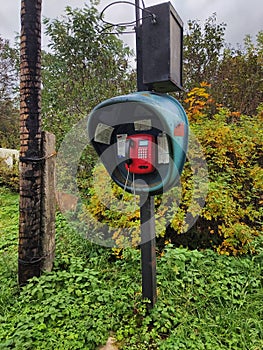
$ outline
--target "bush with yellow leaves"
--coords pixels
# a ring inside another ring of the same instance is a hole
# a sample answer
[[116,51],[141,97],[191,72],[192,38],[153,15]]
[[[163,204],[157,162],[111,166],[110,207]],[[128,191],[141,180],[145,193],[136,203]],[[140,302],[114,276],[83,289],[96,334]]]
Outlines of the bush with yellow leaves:
[[[155,198],[157,234],[165,243],[170,242],[196,248],[212,247],[222,254],[234,255],[243,254],[254,251],[254,243],[262,231],[263,177],[263,154],[262,150],[263,140],[262,126],[263,118],[263,106],[259,106],[257,115],[253,116],[242,115],[237,111],[231,111],[216,104],[209,94],[209,84],[203,83],[189,92],[185,102],[186,111],[189,118],[191,130],[202,146],[208,169],[208,175],[209,179],[207,196],[203,208],[193,193],[193,172],[188,158],[181,177],[181,195],[180,202],[174,191]],[[92,213],[93,217],[113,227],[112,236],[118,246],[125,245],[125,239],[135,246],[139,241],[139,206],[135,206],[133,195],[124,192],[109,180],[106,185],[104,179],[109,177],[100,165],[94,169],[93,176],[96,180],[97,188],[91,187],[90,192],[90,200],[86,210]],[[199,217],[192,227],[187,224],[186,216],[196,217],[198,211]],[[123,227],[130,229],[130,237],[123,236]]]

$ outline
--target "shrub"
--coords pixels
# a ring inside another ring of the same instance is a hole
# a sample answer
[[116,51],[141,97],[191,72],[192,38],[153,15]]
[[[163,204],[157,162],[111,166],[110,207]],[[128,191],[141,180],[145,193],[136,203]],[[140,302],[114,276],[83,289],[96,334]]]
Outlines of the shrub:
[[20,190],[19,189],[19,174],[18,163],[15,163],[13,167],[13,168],[8,167],[4,160],[0,159],[0,185],[5,186],[7,186],[16,191]]
[[[209,178],[208,191],[204,207],[194,192],[193,173],[189,159],[186,163],[181,178],[181,203],[177,204],[176,190],[155,199],[156,206],[157,230],[158,235],[163,238],[160,242],[170,241],[178,246],[182,245],[194,248],[202,248],[211,247],[223,254],[243,254],[254,251],[255,239],[261,234],[262,226],[262,206],[263,200],[261,192],[263,183],[262,156],[262,146],[263,142],[261,128],[263,119],[262,107],[258,107],[258,114],[252,117],[241,114],[216,105],[215,101],[210,97],[209,84],[202,83],[199,88],[195,88],[189,93],[185,103],[191,126],[191,130],[201,144],[207,165]],[[131,239],[134,246],[139,240],[139,207],[134,207],[134,200],[132,195],[125,193],[110,181],[104,181],[109,177],[103,167],[99,166],[94,169],[93,176],[96,184],[90,190],[90,199],[86,209],[99,221],[114,227],[112,234],[117,243],[123,243],[122,227],[132,228]],[[199,218],[192,228],[186,223],[186,216],[195,217],[199,212]],[[170,220],[170,224],[166,230],[164,216]],[[162,203],[162,210],[158,212],[159,204]]]
[[217,248],[219,252],[229,254],[245,253],[253,249],[253,241],[262,231],[262,206],[263,200],[261,191],[263,182],[262,155],[263,136],[261,130],[263,118],[259,108],[259,114],[254,117],[242,115],[237,112],[232,112],[221,107],[214,116],[205,115],[204,119],[193,124],[192,129],[203,147],[209,171],[209,190],[205,206],[201,213],[199,222],[196,227],[197,231],[199,223],[204,233],[218,234],[222,238],[222,242]]

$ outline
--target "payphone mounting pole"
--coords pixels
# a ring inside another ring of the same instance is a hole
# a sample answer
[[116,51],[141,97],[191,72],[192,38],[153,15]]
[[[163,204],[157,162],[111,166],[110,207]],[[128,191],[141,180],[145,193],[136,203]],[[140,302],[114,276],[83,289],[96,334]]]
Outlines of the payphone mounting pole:
[[[148,194],[140,196],[140,210],[141,232],[141,237],[143,242],[141,245],[141,254],[142,276],[142,297],[151,300],[151,307],[153,307],[157,300],[156,277],[156,251],[155,228],[154,203],[154,196]],[[135,0],[136,30],[136,48],[137,70],[137,91],[149,90],[143,83],[143,71],[141,34],[142,28],[140,21],[140,9],[139,0]]]
[[142,275],[142,294],[143,298],[148,298],[151,302],[150,306],[153,307],[157,301],[156,282],[156,252],[155,229],[154,204],[154,196],[150,196],[148,195],[140,195],[140,209],[141,231],[141,237],[143,242],[141,245],[141,253]]

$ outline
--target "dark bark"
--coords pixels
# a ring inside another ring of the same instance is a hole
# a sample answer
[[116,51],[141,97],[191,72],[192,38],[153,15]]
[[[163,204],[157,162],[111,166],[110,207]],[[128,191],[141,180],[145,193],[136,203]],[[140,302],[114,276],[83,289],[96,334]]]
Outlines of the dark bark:
[[20,215],[19,226],[18,279],[20,285],[24,285],[31,277],[40,275],[42,255],[41,250],[41,196],[42,162],[41,139],[41,10],[42,0],[21,0],[21,36],[20,53],[21,57],[20,64]]

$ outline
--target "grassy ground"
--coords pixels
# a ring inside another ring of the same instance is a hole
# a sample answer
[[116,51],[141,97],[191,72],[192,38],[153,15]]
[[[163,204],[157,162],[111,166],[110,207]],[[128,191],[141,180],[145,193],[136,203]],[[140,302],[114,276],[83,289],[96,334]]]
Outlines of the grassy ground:
[[55,349],[83,349],[92,350],[105,343],[110,335],[116,338],[120,349],[200,350],[205,349],[259,350],[263,348],[262,271],[263,248],[259,241],[257,255],[239,258],[220,256],[211,251],[190,251],[186,249],[176,249],[168,245],[164,253],[158,257],[157,265],[158,279],[158,302],[149,315],[147,311],[147,303],[141,300],[140,251],[133,249],[124,250],[122,259],[113,259],[112,250],[90,244],[72,231],[60,214],[57,215],[57,241],[56,258],[54,270],[38,279],[34,279],[20,291],[17,286],[17,258],[18,196],[8,190],[1,188],[0,194],[0,349]]

